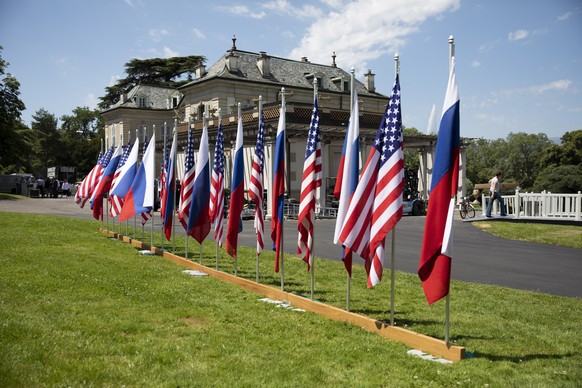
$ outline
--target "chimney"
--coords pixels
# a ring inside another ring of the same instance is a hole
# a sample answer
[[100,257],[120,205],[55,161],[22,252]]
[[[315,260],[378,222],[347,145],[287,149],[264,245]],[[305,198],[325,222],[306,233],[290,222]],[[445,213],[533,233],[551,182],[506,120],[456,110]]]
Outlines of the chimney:
[[305,56],[301,58],[301,62],[303,62],[307,63],[308,62],[308,58]]
[[375,76],[371,71],[369,68],[368,73],[364,74],[364,84],[369,93],[374,93],[375,91],[375,84],[374,80]]
[[226,57],[226,64],[227,68],[230,73],[235,73],[239,71],[238,66],[238,59],[239,57],[235,55],[233,50],[230,50]]
[[270,63],[269,58],[264,51],[261,51],[259,56],[257,60],[257,66],[259,69],[263,77],[268,77],[271,75],[270,70]]
[[197,79],[203,77],[206,72],[205,66],[202,64],[198,65],[195,70],[195,75]]

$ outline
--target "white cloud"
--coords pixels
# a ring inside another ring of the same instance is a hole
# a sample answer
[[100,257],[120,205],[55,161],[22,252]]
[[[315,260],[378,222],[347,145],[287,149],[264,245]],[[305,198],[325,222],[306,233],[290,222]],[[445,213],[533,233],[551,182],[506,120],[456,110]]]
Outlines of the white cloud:
[[108,86],[112,86],[116,84],[118,80],[122,79],[122,77],[118,75],[113,75],[115,76],[111,76],[109,81]]
[[219,12],[225,13],[229,13],[241,16],[248,17],[255,19],[261,19],[265,17],[267,13],[260,11],[262,12],[254,12],[250,11],[248,7],[243,5],[236,6],[221,6],[214,8]]
[[528,30],[520,29],[514,32],[510,32],[508,35],[508,40],[511,41],[515,41],[524,39],[529,35],[529,31]]
[[165,29],[153,29],[153,28],[148,31],[149,36],[151,37],[153,41],[158,42],[163,38],[169,35],[169,32]]
[[480,67],[481,64],[480,63],[478,60],[473,60],[471,64],[471,65],[473,68],[477,68]]
[[570,18],[573,14],[572,12],[567,12],[563,14],[558,16],[558,21],[564,21]]
[[203,32],[196,28],[192,28],[192,31],[195,37],[200,40],[206,39],[206,37]]
[[496,42],[489,42],[482,44],[479,48],[479,52],[484,53],[488,52],[494,49],[496,45]]
[[163,51],[163,56],[167,58],[175,57],[179,56],[179,53],[175,51],[166,46],[164,46]]
[[569,89],[572,84],[572,80],[559,80],[547,83],[538,85],[533,85],[528,87],[503,91],[502,94],[509,97],[515,94],[522,94],[539,95],[549,91],[564,91]]
[[99,102],[99,100],[94,94],[90,93],[85,98],[85,105],[89,107],[91,109],[95,109],[97,106]]
[[323,15],[323,11],[319,8],[309,4],[298,7],[292,4],[287,0],[273,0],[265,3],[261,6],[262,8],[270,11],[274,11],[282,14],[287,15],[301,19],[306,19],[319,18]]
[[[448,11],[454,11],[460,7],[460,0],[437,0],[428,2],[423,0],[357,0],[349,2],[344,2],[342,7],[330,12],[323,17],[313,22],[301,40],[300,44],[290,52],[289,58],[296,59],[306,56],[311,62],[324,63],[328,62],[332,51],[335,51],[342,68],[355,67],[359,73],[366,70],[367,62],[389,53],[393,54],[400,47],[405,46],[407,35],[419,32],[419,26],[429,18],[434,18]],[[337,3],[326,1],[328,5]]]

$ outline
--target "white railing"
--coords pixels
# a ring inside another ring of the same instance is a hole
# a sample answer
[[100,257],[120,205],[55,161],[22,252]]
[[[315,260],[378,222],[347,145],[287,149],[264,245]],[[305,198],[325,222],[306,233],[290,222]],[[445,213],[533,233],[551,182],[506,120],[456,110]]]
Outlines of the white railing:
[[[517,190],[514,195],[502,196],[504,200],[508,215],[512,215],[516,218],[529,218],[582,221],[582,193],[572,194],[554,194],[544,191],[541,193],[521,193]],[[490,198],[482,193],[482,201],[483,215],[485,215],[487,206]],[[493,206],[492,213],[498,213],[500,209],[498,201],[494,201]]]

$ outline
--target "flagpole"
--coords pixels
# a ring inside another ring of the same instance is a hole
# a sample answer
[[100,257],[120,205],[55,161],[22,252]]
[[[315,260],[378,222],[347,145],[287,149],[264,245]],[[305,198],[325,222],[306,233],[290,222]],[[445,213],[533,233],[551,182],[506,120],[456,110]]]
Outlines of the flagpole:
[[[315,270],[314,261],[315,255],[314,257],[315,239],[315,231],[314,233],[315,228],[313,228],[312,239],[312,246],[310,252],[310,257],[307,259],[310,261],[311,269],[311,300],[314,300],[314,292],[315,276],[314,274]],[[315,76],[313,82],[314,104],[318,96],[317,79]],[[314,218],[311,222],[315,223],[315,211],[314,214]],[[314,194],[317,202],[317,196],[315,192]],[[316,162],[317,164],[317,150],[316,153]],[[319,190],[317,187],[315,191]]]
[[[259,129],[261,126],[261,119],[263,112],[263,95],[259,96]],[[257,263],[255,271],[255,276],[256,278],[255,280],[258,284],[259,280],[259,255],[258,249],[255,249],[255,254],[257,257]],[[263,193],[261,193],[261,198],[263,198]],[[261,209],[261,214],[263,214],[263,209]],[[257,234],[257,230],[255,228],[255,234]],[[257,246],[258,244],[258,236],[257,238]],[[255,208],[255,214],[257,210]],[[264,231],[264,226],[263,229]]]
[[[284,291],[284,226],[285,210],[284,212],[285,202],[283,195],[283,215],[280,221],[281,223],[280,228],[281,228],[280,253],[281,284],[281,291]],[[285,174],[287,161],[286,138],[286,121],[283,127],[283,153],[284,157],[283,170],[283,179],[286,184],[286,178]],[[285,89],[283,86],[281,89],[281,100],[282,106],[285,106]]]
[[[215,240],[216,244],[216,269],[218,272],[219,266],[219,244],[222,237],[222,232],[218,240]],[[217,134],[222,122],[222,115],[221,108],[218,108],[218,117]],[[221,197],[224,198],[224,177],[222,180],[222,186],[217,189],[222,190]],[[219,210],[218,208],[215,208],[215,214],[217,213],[223,218],[223,209]],[[216,230],[218,223],[215,216],[215,233],[216,235]],[[223,219],[219,220],[222,224]],[[225,203],[222,203],[223,208]],[[222,152],[222,153],[224,157],[224,152]],[[217,196],[219,195],[217,192]]]
[[[395,306],[394,308],[395,290],[395,257],[396,235],[396,225],[393,226],[392,233],[391,256],[391,290],[390,313],[390,325],[393,326],[394,324]],[[394,57],[395,65],[395,78],[398,76],[400,68],[399,65],[399,56],[397,52]]]
[[[449,291],[446,296],[445,301],[445,343],[448,344],[450,337],[450,285],[449,287]],[[452,67],[453,59],[455,55],[455,49],[454,38],[452,34],[448,38],[449,46],[449,74]]]
[[[176,161],[174,161],[173,166],[172,174],[174,182],[173,181],[174,187],[174,209],[171,210],[175,213],[179,210],[178,203],[179,198],[178,196],[178,192],[176,189]],[[177,214],[173,214],[172,217],[173,221],[172,228],[172,237],[173,243],[172,252],[175,253],[176,247],[176,243],[175,239],[176,235],[175,228],[176,222]],[[177,117],[174,120],[174,129],[173,136],[178,136],[177,129]],[[177,161],[177,148],[175,157]]]
[[[166,160],[167,144],[167,122],[164,122],[163,126],[164,140],[164,151],[162,155],[161,170],[165,170],[166,166],[164,165]],[[162,237],[161,241],[161,249],[164,250],[164,240],[165,236],[164,225],[164,221],[162,218],[162,224],[161,233]],[[161,206],[165,206],[166,205],[161,203],[161,201],[164,199],[160,197],[160,209],[161,209]],[[164,192],[165,191],[165,187],[163,187]],[[163,191],[159,190],[157,191],[161,192]],[[160,180],[160,184],[162,183]],[[164,174],[165,172],[161,173]],[[154,197],[155,199],[155,194]]]
[[[352,66],[351,71],[351,76],[350,99],[350,120],[352,120],[354,112],[353,111],[354,100],[355,80],[355,70]],[[350,312],[350,305],[351,283],[351,278],[350,273],[346,271],[347,273],[347,279],[346,302],[346,311]],[[345,180],[342,184],[349,184]],[[345,252],[346,248],[342,248],[342,252]]]
[[[136,238],[137,234],[137,217],[138,216],[134,215],[134,239]],[[136,139],[139,139],[139,126],[136,130]],[[138,163],[139,161],[139,149],[138,151]],[[139,166],[139,163],[136,165]],[[143,238],[142,239],[143,241]]]
[[[154,191],[154,203],[152,207],[151,214],[151,229],[150,233],[151,241],[151,245],[153,248],[154,242],[154,231],[155,211],[154,212],[155,204],[155,193]],[[153,148],[154,161],[153,166],[153,175],[155,178],[155,143],[154,141]],[[152,129],[152,135],[151,139],[155,139],[155,124],[153,124]],[[155,192],[155,187],[155,185],[154,185],[153,189]],[[162,241],[163,243],[163,238]]]
[[[208,111],[206,110],[203,115],[203,132],[205,127],[206,129],[208,115]],[[202,266],[202,243],[200,243],[200,253],[199,262]],[[199,160],[200,159],[200,155],[198,155]]]

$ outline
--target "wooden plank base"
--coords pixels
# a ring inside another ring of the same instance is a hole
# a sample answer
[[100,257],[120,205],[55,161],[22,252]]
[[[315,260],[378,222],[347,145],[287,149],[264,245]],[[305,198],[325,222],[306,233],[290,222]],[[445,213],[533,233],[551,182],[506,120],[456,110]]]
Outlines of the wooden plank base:
[[333,320],[347,322],[361,327],[391,340],[401,342],[415,349],[455,362],[465,358],[465,347],[448,344],[444,341],[399,327],[391,326],[385,322],[346,311],[342,309],[279,290],[272,287],[210,268],[145,243],[105,229],[101,229],[102,233],[142,249],[150,251],[180,266],[204,272],[211,276],[226,282],[237,285],[251,291],[265,296],[269,298],[289,302],[294,306],[320,315]]

